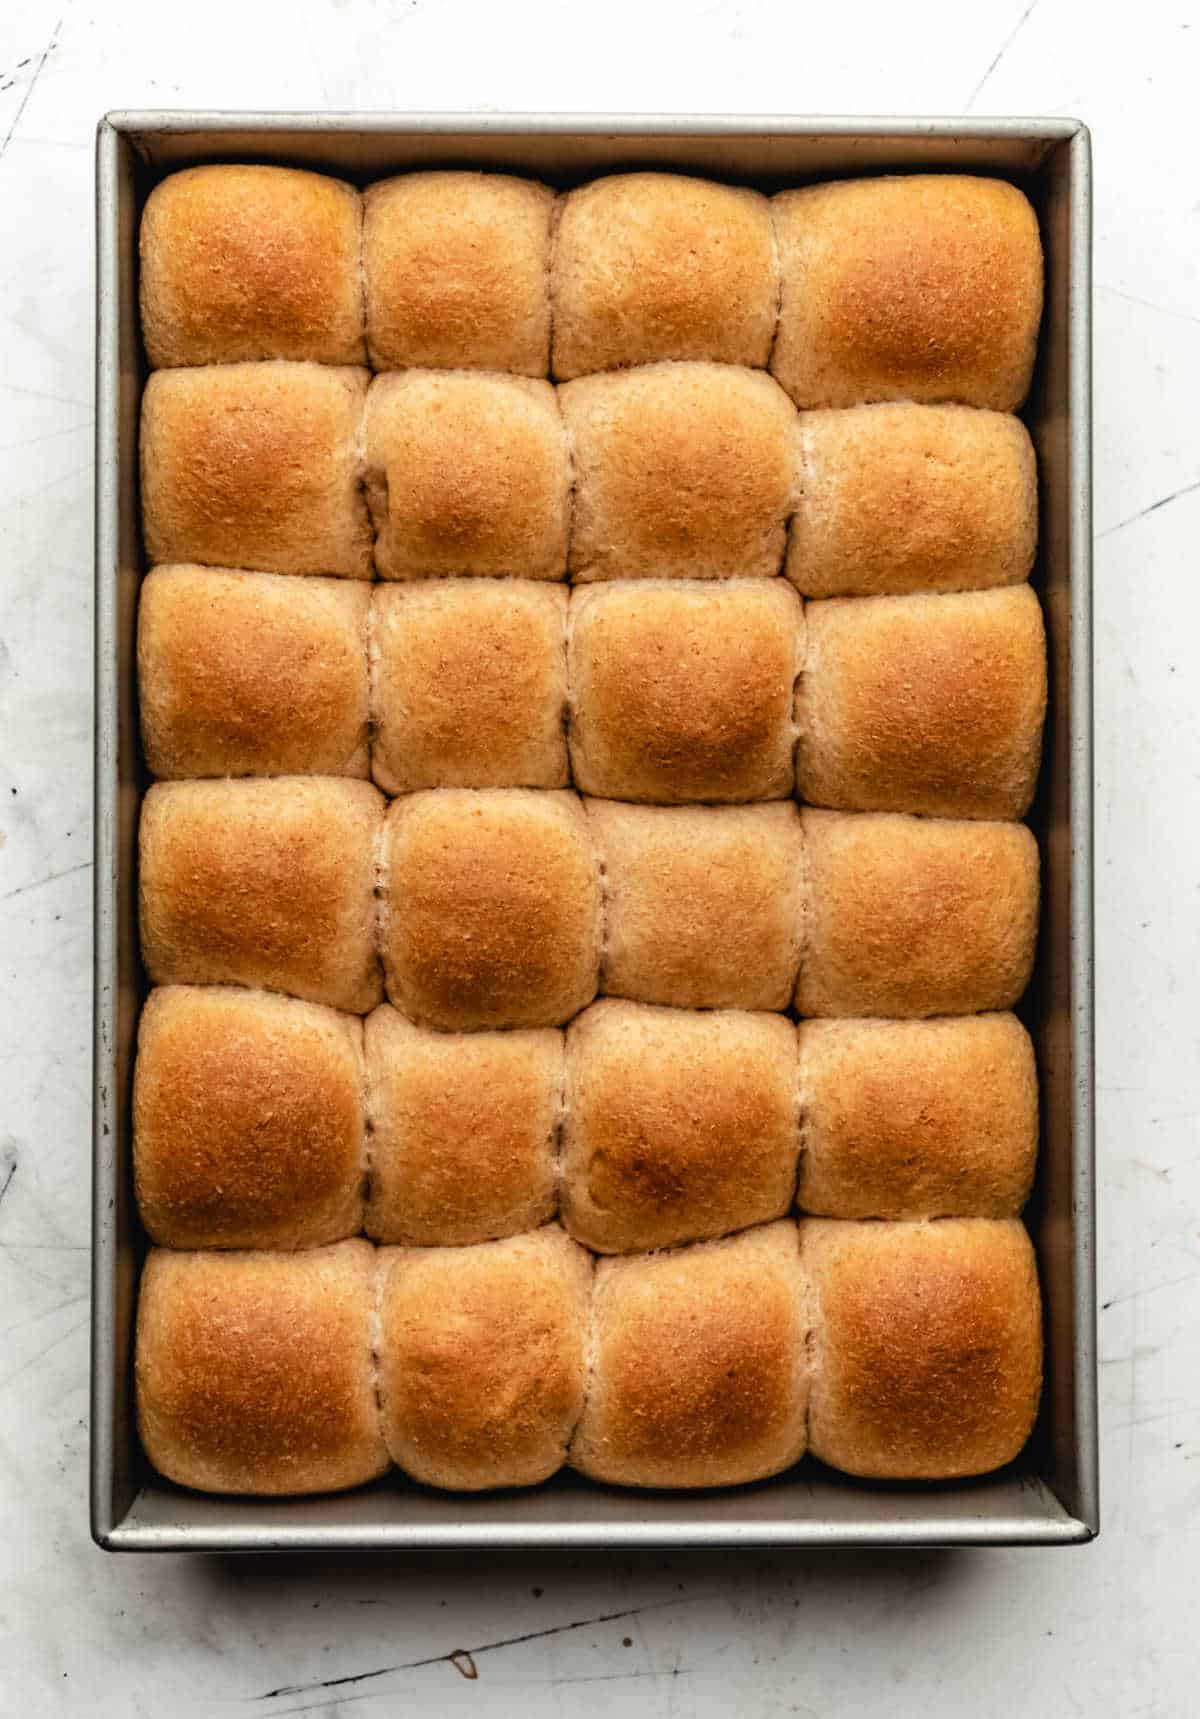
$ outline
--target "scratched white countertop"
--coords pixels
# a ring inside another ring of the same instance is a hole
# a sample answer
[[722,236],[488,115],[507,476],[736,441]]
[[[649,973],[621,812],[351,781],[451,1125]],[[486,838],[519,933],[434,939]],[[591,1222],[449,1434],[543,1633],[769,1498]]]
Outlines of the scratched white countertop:
[[[577,10],[557,0],[209,0],[194,9],[143,0],[12,0],[0,10],[0,1396],[0,1706],[20,1719],[49,1715],[420,1714],[804,1716],[1182,1719],[1195,1713],[1200,1669],[1200,766],[1200,155],[1196,141],[1200,16],[1191,0],[1143,0],[1110,24],[1085,0],[987,0],[810,8],[775,0],[621,0]],[[86,1514],[91,818],[92,155],[94,123],[106,108],[193,107],[1072,114],[1093,127],[1096,171],[1097,888],[1103,1536],[1079,1550],[827,1555],[453,1555],[360,1559],[113,1559],[90,1544]]]

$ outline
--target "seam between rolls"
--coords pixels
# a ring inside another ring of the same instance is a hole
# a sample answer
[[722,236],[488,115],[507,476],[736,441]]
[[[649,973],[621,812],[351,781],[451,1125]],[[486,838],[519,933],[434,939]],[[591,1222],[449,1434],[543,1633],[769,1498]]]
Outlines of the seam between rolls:
[[783,274],[782,255],[775,218],[775,197],[767,197],[767,211],[772,257],[775,273],[775,305],[774,320],[764,369],[770,374],[774,374],[773,368],[782,319],[783,293]]
[[564,1466],[575,1467],[575,1447],[583,1422],[587,1415],[595,1387],[598,1359],[598,1299],[600,1291],[599,1275],[600,1261],[596,1255],[587,1250],[590,1261],[590,1276],[588,1300],[583,1335],[583,1390],[579,1414],[565,1443]]
[[554,355],[557,318],[557,295],[556,291],[558,239],[566,201],[566,193],[556,192],[550,212],[547,255],[546,289],[549,321],[546,377],[554,382]]
[[371,1381],[375,1402],[377,1424],[379,1435],[390,1465],[393,1460],[384,1429],[384,1412],[382,1370],[383,1330],[382,1308],[383,1280],[386,1268],[382,1249],[374,1248],[371,1290],[368,1308],[368,1341]]
[[390,893],[390,846],[387,809],[376,832],[373,860],[374,884],[373,918],[374,952],[381,975],[384,998],[389,1001],[388,984],[388,965],[384,954],[390,928],[391,912]]
[[579,481],[576,439],[562,406],[560,384],[553,383],[556,407],[564,439],[568,476],[565,567],[564,576],[568,585],[574,584],[573,557],[575,543]]
[[564,1176],[563,1163],[566,1131],[570,1107],[568,1062],[566,1029],[559,1029],[559,1077],[555,1113],[552,1124],[550,1148],[552,1161],[553,1183],[553,1209],[550,1221],[561,1222],[562,1192]]

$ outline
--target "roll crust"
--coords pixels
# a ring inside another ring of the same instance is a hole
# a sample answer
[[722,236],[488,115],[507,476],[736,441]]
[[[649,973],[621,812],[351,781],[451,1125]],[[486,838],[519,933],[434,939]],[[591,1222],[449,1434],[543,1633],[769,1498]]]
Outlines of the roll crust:
[[1029,810],[1038,773],[1047,691],[1045,630],[1039,601],[1028,585],[1010,589],[957,594],[835,599],[807,604],[807,658],[797,689],[796,787],[799,797],[816,805],[845,810],[907,812],[945,818],[1020,819]]
[[234,364],[156,371],[148,380],[142,399],[141,466],[143,529],[147,556],[152,563],[190,563],[290,574],[325,574],[370,579],[372,571],[371,532],[361,488],[360,440],[368,376],[367,370],[283,362]]
[[1031,973],[1038,916],[1039,859],[1036,841],[1026,826],[1010,823],[927,819],[885,814],[847,814],[806,809],[802,813],[807,891],[807,937],[795,998],[799,1015],[911,1018],[1009,1009],[1023,993]]
[[803,613],[792,592],[780,582],[734,580],[720,583],[636,581],[577,590],[571,600],[569,658],[571,697],[570,745],[574,781],[583,792],[617,799],[666,803],[701,801],[739,802],[788,797],[791,791],[794,740],[793,689],[803,658]]
[[987,1473],[1015,1458],[1029,1437],[1037,1413],[1042,1377],[1041,1313],[1036,1266],[1028,1236],[1018,1220],[956,1219],[933,1224],[866,1224],[809,1219],[801,1224],[801,1255],[815,1304],[814,1358],[809,1437],[812,1454],[849,1474],[878,1479],[951,1479]]
[[362,1026],[358,1018],[290,998],[217,987],[166,986],[150,992],[141,1016],[133,1093],[133,1156],[135,1185],[141,1219],[154,1242],[177,1249],[318,1247],[353,1235],[362,1227],[365,1138]]
[[567,695],[566,647],[567,595],[565,589],[522,580],[446,580],[377,586],[372,599],[371,685],[375,736],[372,765],[375,782],[389,794],[436,787],[505,787],[564,788],[569,780],[564,720]]
[[800,1210],[836,1218],[896,1220],[967,1216],[1001,1218],[1018,1215],[1030,1193],[1038,1142],[1038,1086],[1033,1048],[1027,1032],[1013,1014],[994,1013],[917,1021],[859,1020],[808,1020],[799,1024],[800,1080],[803,1143],[797,1198]]
[[462,1246],[532,1230],[554,1217],[557,1203],[556,1149],[563,1098],[563,1041],[560,1032],[545,1030],[445,1034],[418,1028],[386,1004],[366,1019],[366,1047],[371,1122],[371,1175],[365,1227],[375,1241],[412,1246]]
[[608,999],[595,1004],[572,1022],[567,1034],[567,1104],[562,1163],[563,1224],[578,1241],[601,1253],[640,1251],[722,1235],[785,1215],[793,1202],[799,1144],[796,1043],[792,1024],[778,1015],[731,1012],[691,1013]]
[[366,190],[363,253],[371,363],[376,370],[413,367],[489,370],[541,377],[548,375],[550,332],[549,269],[550,233],[556,195],[544,184],[508,175],[462,171],[406,173],[374,184]]
[[644,172],[608,176],[571,192],[563,200],[553,251],[552,290],[554,304],[553,371],[558,380],[662,360],[706,360],[765,367],[775,330],[778,276],[768,200],[754,191],[671,173]]
[[164,178],[147,197],[140,230],[140,290],[143,339],[153,368],[265,360],[307,360],[336,366],[365,363],[365,317],[360,265],[362,199],[353,186],[330,176],[278,166],[219,164],[186,169]]
[[950,401],[1011,413],[1021,407],[1029,390],[1042,308],[1043,263],[1036,215],[1024,194],[1006,181],[966,175],[941,174],[879,177],[830,183],[779,193],[772,202],[781,266],[781,310],[771,369],[799,407],[843,407],[879,400]]
[[596,1479],[625,1486],[688,1488],[748,1483],[783,1471],[804,1455],[809,1384],[805,1339],[806,1316],[795,1225],[781,1221],[738,1236],[663,1253],[600,1261],[597,1267],[592,1309],[592,1367],[585,1409],[569,1453],[572,1466]]
[[566,567],[570,475],[565,435],[551,384],[515,376],[418,370],[376,377],[371,386],[366,417],[367,494],[376,535],[376,565],[383,580],[458,575],[516,576],[528,579],[563,580]]
[[386,823],[383,952],[389,999],[417,1023],[445,1031],[561,1024],[596,995],[600,931],[600,871],[588,828],[575,795],[515,789],[474,792],[450,789],[415,794],[392,804]]
[[447,1489],[469,1491],[538,1484],[560,1468],[583,1403],[587,1314],[592,1271],[591,1258],[554,1225],[526,1235],[463,1249],[386,1250],[381,1253],[381,1411],[385,1438],[394,1462],[415,1479]]
[[140,911],[142,955],[150,978],[156,984],[231,984],[280,991],[354,1013],[364,1013],[381,1001],[381,980],[375,949],[375,881],[384,799],[371,784],[332,778],[294,777],[268,781],[205,781],[156,784],[143,800],[140,830]]
[[313,578],[298,583],[276,576],[194,566],[172,566],[153,569],[142,583],[138,624],[139,703],[143,746],[148,768],[158,779],[309,774],[368,776],[367,619],[371,592],[358,582]]
[[786,520],[792,506],[796,482],[797,417],[781,389],[764,373],[720,364],[677,363],[583,378],[563,385],[558,395],[573,449],[576,487],[570,554],[571,575],[578,581],[636,578],[706,578],[776,575],[782,569]]
[[804,596],[816,598],[968,590],[1019,583],[1029,577],[1036,555],[1038,521],[1036,457],[1027,429],[1016,416],[953,405],[931,406],[902,402],[800,414],[800,494],[789,532],[786,574]]
[[135,1374],[139,1433],[148,1459],[166,1478],[199,1491],[259,1495],[308,1494],[355,1487],[385,1472],[388,1458],[379,1429],[369,1331],[374,1259],[369,1243],[357,1239],[297,1253],[191,1253],[152,1249],[143,1271],[138,1309]]
[[652,808],[590,799],[584,802],[606,875],[606,941],[600,988],[610,995],[681,1008],[780,1010],[787,1006],[799,962],[803,909],[802,842],[799,812],[793,803],[757,806]]

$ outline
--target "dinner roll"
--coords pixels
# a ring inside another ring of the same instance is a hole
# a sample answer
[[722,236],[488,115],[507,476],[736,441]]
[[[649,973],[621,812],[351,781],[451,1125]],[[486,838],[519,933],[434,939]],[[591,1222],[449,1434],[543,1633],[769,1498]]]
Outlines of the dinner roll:
[[781,192],[772,202],[781,266],[781,309],[770,369],[801,408],[850,406],[869,400],[959,401],[974,406],[1014,412],[1029,392],[1042,307],[1042,255],[1036,214],[1022,192],[1004,180],[939,173],[846,180]]
[[1035,558],[1038,520],[1036,459],[1028,431],[1016,416],[953,405],[933,406],[903,402],[800,414],[800,494],[790,526],[786,572],[805,597],[900,594],[918,590],[955,591],[1018,583],[1029,577]]
[[360,582],[315,578],[296,581],[273,575],[174,565],[153,570],[142,583],[138,624],[139,700],[143,746],[150,773],[160,778],[318,773],[364,777],[368,774],[367,619],[371,590]]
[[385,800],[369,783],[322,777],[293,777],[274,780],[172,782],[153,785],[143,800],[140,829],[140,921],[142,956],[151,981],[158,984],[231,984],[281,991],[355,1013],[364,1013],[380,1001],[381,981],[375,950],[375,878]]
[[807,931],[796,996],[796,1010],[803,1016],[923,1017],[1008,1009],[1024,992],[1032,967],[1038,915],[1039,856],[1035,839],[1024,825],[975,821],[940,821],[886,814],[855,815],[806,809],[802,814],[807,885]]
[[798,1151],[797,1052],[793,1025],[780,1015],[730,1012],[691,1013],[611,999],[597,1002],[574,1021],[567,1032],[567,1103],[562,1160],[562,1220],[571,1234],[594,1251],[609,1253],[651,1249],[725,1234],[785,1215],[794,1198]]
[[576,490],[570,561],[573,578],[582,581],[644,577],[709,578],[780,573],[784,554],[786,518],[792,509],[796,474],[796,416],[783,392],[762,372],[722,365],[681,362],[589,377],[563,385],[558,395],[573,448]]
[[808,1381],[805,1298],[794,1223],[780,1222],[689,1248],[599,1262],[592,1302],[592,1367],[585,1409],[570,1450],[571,1465],[595,1479],[625,1486],[688,1488],[738,1484],[762,1479],[792,1466],[805,1452]]
[[909,812],[933,816],[1008,819],[1023,817],[1031,804],[1039,766],[1046,699],[1046,640],[1040,603],[1028,585],[958,594],[829,599],[807,605],[807,656],[797,691],[796,784],[801,799],[834,809]]
[[445,1031],[560,1024],[584,1007],[596,995],[600,936],[600,873],[590,833],[575,795],[518,789],[473,791],[451,789],[418,793],[393,802],[388,814],[384,861],[386,885],[382,937],[389,1000],[417,1023]]
[[136,1387],[138,1428],[148,1460],[169,1480],[201,1491],[248,1494],[310,1494],[354,1487],[383,1473],[389,1464],[379,1427],[370,1336],[375,1250],[355,1238],[327,1248],[299,1252],[191,1253],[152,1249],[142,1275],[137,1324]]
[[568,772],[564,721],[567,693],[565,646],[567,594],[564,588],[525,580],[447,579],[377,586],[373,594],[371,629],[372,712],[375,725],[372,765],[375,780],[389,795],[432,787],[566,787]]
[[141,484],[145,547],[150,562],[195,563],[282,573],[371,577],[371,532],[361,488],[360,439],[368,372],[315,364],[250,363],[158,371],[150,376],[142,397]]
[[949,1216],[1009,1217],[1018,1214],[1029,1195],[1038,1143],[1038,1088],[1033,1048],[1024,1026],[1010,1013],[911,1021],[865,1020],[812,1020],[799,1023],[802,1148],[797,1204],[804,1211],[846,1219],[910,1219]]
[[140,238],[140,287],[143,336],[152,367],[202,365],[248,360],[309,360],[337,366],[365,362],[363,294],[360,261],[362,203],[355,187],[325,175],[278,166],[221,164],[190,168],[170,175],[153,188],[143,210]]
[[583,1402],[586,1334],[592,1262],[556,1225],[532,1233],[471,1247],[427,1250],[388,1249],[381,1253],[380,1383],[383,1430],[392,1459],[414,1480],[463,1492],[537,1484],[560,1468]]
[[367,493],[376,532],[376,564],[381,579],[408,579],[434,575],[508,575],[555,580],[565,578],[570,474],[565,436],[552,385],[515,376],[411,371],[375,378],[370,390],[366,417]]
[[364,264],[371,363],[376,370],[410,367],[495,370],[544,377],[548,371],[550,316],[548,269],[554,193],[541,183],[501,174],[466,171],[434,171],[405,174],[371,185],[365,193]]
[[366,1019],[366,1048],[369,1087],[371,1175],[365,1228],[376,1241],[414,1246],[462,1246],[530,1230],[554,1217],[557,1203],[555,1154],[563,1100],[563,1043],[561,1033],[549,1029],[448,1035],[419,1028],[385,1004]]
[[778,294],[778,269],[768,201],[758,192],[669,173],[644,172],[608,176],[571,192],[563,201],[554,247],[551,281],[554,305],[553,372],[560,379],[661,360],[708,360],[765,367],[774,335]]
[[165,986],[151,992],[141,1013],[133,1094],[133,1155],[135,1184],[142,1221],[154,1242],[176,1248],[287,1248],[316,1246],[353,1235],[362,1227],[365,1157],[364,1074],[360,1019],[292,998],[219,987]]
[[801,1255],[814,1299],[814,1333],[809,1435],[811,1453],[834,1467],[863,1478],[947,1480],[989,1472],[1016,1457],[1032,1431],[1039,1400],[1042,1372],[1041,1310],[1035,1261],[1029,1238],[1019,1220],[954,1219],[928,1224],[843,1222],[810,1218],[801,1224]]
[[799,960],[802,919],[802,838],[799,812],[793,803],[742,807],[644,807],[594,800],[585,803],[606,876],[606,940],[600,988],[610,995],[683,1008],[783,1010],[788,1004]]
[[736,580],[720,583],[639,581],[598,586],[572,593],[570,622],[571,754],[574,783],[586,793],[634,801],[748,801],[786,797],[791,793],[794,742],[793,690],[803,658],[803,613],[794,593],[780,581]]

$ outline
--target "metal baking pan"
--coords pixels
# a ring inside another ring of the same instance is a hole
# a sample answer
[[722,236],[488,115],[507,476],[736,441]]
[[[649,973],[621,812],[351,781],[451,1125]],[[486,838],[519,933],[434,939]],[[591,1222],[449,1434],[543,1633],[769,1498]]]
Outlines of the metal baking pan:
[[[97,162],[96,776],[95,1033],[91,1518],[94,1539],[108,1550],[235,1551],[463,1546],[865,1546],[1077,1543],[1098,1532],[1094,1259],[1090,464],[1090,143],[1076,120],[487,116],[129,112],[109,115],[99,124]],[[137,483],[137,415],[144,374],[137,323],[137,223],[146,192],[166,171],[215,159],[276,161],[324,169],[358,181],[429,164],[504,167],[564,186],[610,170],[652,165],[748,182],[767,190],[817,177],[951,168],[1007,176],[1025,188],[1039,211],[1048,272],[1041,354],[1026,417],[1039,453],[1042,525],[1036,583],[1045,606],[1051,649],[1051,698],[1041,790],[1032,820],[1043,852],[1044,898],[1038,967],[1023,1010],[1037,1044],[1042,1087],[1042,1142],[1038,1186],[1027,1216],[1039,1256],[1046,1311],[1046,1390],[1037,1432],[1017,1465],[976,1483],[900,1487],[857,1483],[810,1462],[775,1481],[725,1492],[672,1494],[599,1488],[567,1473],[542,1488],[462,1499],[389,1479],[350,1494],[291,1500],[241,1500],[188,1494],[156,1476],[139,1449],[132,1413],[132,1334],[137,1268],[144,1248],[131,1185],[130,1092],[137,1015],[144,990],[136,930],[136,819],[143,778],[137,736],[134,655],[136,593],[141,570]]]

